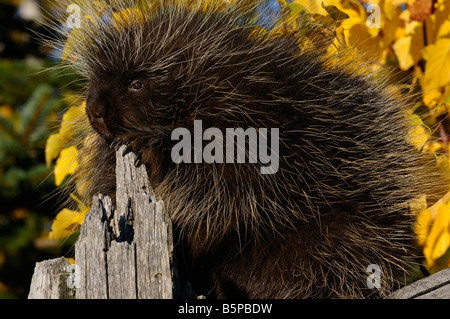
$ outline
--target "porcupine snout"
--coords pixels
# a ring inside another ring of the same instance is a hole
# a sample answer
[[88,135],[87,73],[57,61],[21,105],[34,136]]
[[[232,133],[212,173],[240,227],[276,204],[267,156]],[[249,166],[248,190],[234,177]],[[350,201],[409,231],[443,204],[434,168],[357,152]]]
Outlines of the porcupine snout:
[[108,128],[106,123],[108,123],[108,118],[110,111],[110,101],[107,94],[95,91],[96,90],[90,90],[86,102],[86,113],[89,120],[94,130],[102,137],[107,140],[112,138],[112,134]]

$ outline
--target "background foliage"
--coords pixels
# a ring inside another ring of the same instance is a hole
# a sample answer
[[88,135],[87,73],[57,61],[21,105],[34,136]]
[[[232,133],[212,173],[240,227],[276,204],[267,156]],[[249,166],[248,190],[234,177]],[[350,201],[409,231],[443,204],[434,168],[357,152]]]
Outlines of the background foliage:
[[64,255],[70,250],[70,241],[62,242],[48,239],[51,222],[59,206],[52,172],[53,168],[45,163],[45,145],[50,133],[57,128],[63,112],[71,102],[71,96],[77,94],[79,89],[76,84],[69,84],[77,78],[56,70],[41,72],[56,64],[48,58],[48,50],[39,46],[33,31],[43,32],[41,26],[35,22],[23,18],[19,13],[26,1],[0,1],[0,16],[1,20],[0,31],[0,298],[23,298],[27,296],[35,262]]
[[[80,203],[79,211],[62,210],[57,216],[63,197],[57,195],[57,188],[74,168],[72,159],[76,150],[64,150],[57,141],[68,131],[63,125],[83,109],[75,106],[65,113],[69,106],[75,105],[79,89],[76,76],[56,70],[39,72],[61,62],[53,60],[56,52],[39,45],[33,31],[47,34],[38,22],[42,19],[42,12],[33,7],[34,0],[0,0],[0,109],[0,298],[25,298],[27,294],[35,262],[63,255],[69,256],[73,239],[61,240],[73,231],[73,227],[82,223],[87,207]],[[267,0],[267,7],[276,14],[277,21],[261,18],[261,27],[272,28],[283,22],[299,23],[298,17],[307,15],[310,22],[318,25],[323,37],[328,39],[329,49],[333,51],[335,41],[349,46],[357,54],[376,61],[375,68],[388,68],[393,71],[392,82],[393,94],[413,101],[405,116],[411,124],[410,142],[423,152],[432,152],[444,175],[448,173],[449,161],[449,138],[448,105],[450,101],[450,0],[322,0],[279,0]],[[431,273],[450,266],[450,192],[435,204],[427,203],[427,193],[409,206],[418,219],[417,239],[424,252],[423,266]],[[379,6],[379,15],[374,18],[372,14],[371,3]],[[380,23],[378,28],[371,28],[368,21]],[[48,12],[52,12],[45,1],[41,1]]]

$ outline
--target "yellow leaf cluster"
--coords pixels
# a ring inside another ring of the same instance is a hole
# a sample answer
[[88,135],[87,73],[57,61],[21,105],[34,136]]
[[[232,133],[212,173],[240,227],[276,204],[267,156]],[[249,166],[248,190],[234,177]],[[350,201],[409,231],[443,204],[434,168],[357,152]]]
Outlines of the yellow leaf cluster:
[[448,1],[440,0],[435,5],[435,12],[431,15],[423,22],[426,33],[427,42],[422,52],[423,57],[426,62],[425,69],[421,83],[424,94],[424,102],[427,106],[432,107],[445,101],[450,95],[450,4]]
[[78,202],[78,211],[71,210],[66,208],[59,212],[53,222],[51,231],[49,234],[49,239],[62,239],[66,238],[76,232],[83,223],[86,215],[90,208],[86,206],[77,198],[73,195],[70,196]]
[[431,269],[435,266],[437,260],[443,256],[447,252],[450,247],[450,191],[440,200],[430,207],[427,207],[426,198],[425,196],[417,200],[417,202],[411,204],[411,211],[417,214],[417,223],[415,229],[419,245],[424,247],[423,251],[426,259],[427,266]]
[[84,214],[74,211],[67,209],[63,209],[56,217],[53,222],[51,231],[49,234],[49,239],[63,239],[76,232],[84,220]]
[[424,93],[424,102],[429,106],[434,106],[438,103],[443,101],[450,93],[450,37],[448,38],[440,38],[436,42],[425,47],[423,51],[424,59],[427,61],[425,67],[425,72],[422,84]]
[[[398,70],[411,77],[410,84],[399,85],[395,92],[400,92],[406,88],[409,93],[418,91],[420,99],[406,112],[405,117],[411,127],[408,133],[409,142],[419,150],[433,153],[437,161],[437,165],[441,167],[450,165],[448,140],[441,124],[447,113],[450,100],[450,2],[443,0],[433,1],[434,10],[422,10],[418,0],[377,0],[369,3],[379,5],[379,14],[376,18],[381,28],[372,28],[368,20],[372,12],[368,12],[362,3],[367,1],[337,0],[325,0],[326,6],[334,6],[348,15],[348,19],[342,20],[343,36],[344,40],[338,40],[339,32],[334,32],[335,40],[328,49],[331,54],[339,53],[339,44],[343,43],[352,48],[355,55],[381,66],[396,64]],[[450,247],[450,205],[448,195],[431,207],[427,207],[426,202],[411,204],[411,209],[418,217],[418,224],[416,231],[418,242],[422,245],[427,265],[431,270],[435,267],[438,259],[448,254]],[[294,3],[304,6],[311,12],[326,14],[320,0],[294,0]],[[428,109],[426,114],[416,113],[418,109]],[[348,59],[352,59],[351,50],[347,50]]]
[[46,163],[49,167],[53,161],[57,159],[54,171],[55,177],[55,182],[57,186],[61,185],[64,180],[68,175],[73,174],[78,164],[77,160],[78,154],[78,149],[73,144],[76,139],[78,134],[82,128],[82,124],[86,121],[84,114],[85,114],[85,103],[81,104],[83,105],[70,107],[65,113],[62,120],[59,132],[50,136],[47,141],[45,151]]
[[442,148],[442,143],[433,140],[433,133],[431,130],[422,120],[417,114],[410,113],[405,116],[411,126],[408,133],[409,142],[419,150],[422,151],[429,151],[435,153]]
[[[386,0],[370,1],[370,3],[379,5],[380,11],[378,16],[372,18],[372,22],[378,19],[381,28],[371,27],[369,22],[372,13],[377,11],[368,12],[360,1],[325,0],[327,6],[334,6],[348,15],[349,18],[342,21],[342,25],[346,43],[357,51],[358,55],[386,66],[388,59],[396,59],[401,70],[409,70],[413,68],[414,81],[419,80],[422,88],[423,102],[430,107],[435,107],[450,97],[450,1],[440,0],[435,3],[435,11],[423,21],[413,20],[408,6],[404,9],[399,7],[408,1]],[[320,14],[327,14],[321,5],[322,0],[294,0],[294,3],[302,5],[310,11]],[[425,62],[424,71],[420,69],[419,62]],[[441,108],[439,113],[434,112],[434,117],[447,110]],[[407,3],[415,3],[411,0]]]
[[144,14],[141,10],[137,9],[126,9],[119,12],[114,13],[113,15],[113,19],[116,27],[125,26],[129,25],[131,23],[141,23],[146,20]]
[[[62,185],[66,177],[74,173],[79,166],[78,157],[77,139],[82,130],[86,127],[87,121],[85,114],[85,102],[78,106],[73,106],[68,109],[63,116],[59,132],[50,136],[47,141],[45,152],[46,162],[49,167],[56,158],[56,163],[54,168],[55,184],[58,186]],[[78,203],[78,211],[72,210],[66,208],[59,212],[52,224],[52,229],[49,234],[49,238],[54,239],[62,239],[67,237],[77,231],[79,227],[84,221],[84,217],[89,208],[73,195],[71,195]]]
[[54,171],[55,179],[55,183],[57,186],[61,185],[65,178],[69,175],[73,174],[78,165],[77,156],[78,158],[78,149],[74,146],[66,148],[61,151],[57,160]]

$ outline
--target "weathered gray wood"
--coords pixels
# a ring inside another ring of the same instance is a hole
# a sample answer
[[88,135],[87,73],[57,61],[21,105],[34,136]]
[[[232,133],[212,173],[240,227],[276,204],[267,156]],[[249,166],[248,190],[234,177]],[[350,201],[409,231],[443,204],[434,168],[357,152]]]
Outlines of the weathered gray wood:
[[[138,298],[173,298],[173,276],[172,272],[173,254],[173,248],[171,223],[164,209],[164,203],[157,200],[149,183],[146,170],[143,166],[136,168],[134,164],[135,156],[131,153],[121,159],[121,150],[119,150],[116,167],[117,185],[117,204],[118,210],[123,212],[118,215],[128,215],[130,209],[134,214],[134,242],[136,246],[137,284]],[[125,194],[134,194],[129,197]]]
[[[90,211],[86,216],[83,224],[80,230],[80,235],[75,247],[76,279],[76,295],[77,299],[104,299],[108,298],[108,284],[107,259],[108,239],[109,235],[106,221],[102,221],[104,216],[103,211],[105,207],[100,197],[96,202],[94,201]],[[110,201],[109,198],[105,199]]]
[[113,242],[108,252],[108,279],[109,299],[137,299],[136,274],[136,251],[134,243],[130,244],[123,242]]
[[150,298],[165,299],[173,298],[173,248],[171,223],[164,210],[164,203],[157,200],[149,183],[146,171],[144,166],[135,167],[135,155],[131,153],[122,156],[125,146],[117,152],[116,161],[117,188],[116,195],[117,211],[113,206],[110,198],[101,196],[95,199],[90,213],[86,216],[85,221],[81,228],[79,239],[75,246],[75,258],[77,266],[77,298],[136,298],[145,299]]
[[395,292],[388,297],[394,299],[450,299],[450,268],[448,268],[430,276],[417,281]]
[[75,296],[75,292],[73,282],[73,268],[67,259],[63,257],[36,263],[28,297],[30,299],[73,299]]
[[[149,183],[145,166],[135,167],[136,156],[131,152],[123,157],[125,146],[116,152],[116,182],[117,186],[116,197],[117,209],[115,209],[111,199],[100,195],[93,199],[91,210],[86,216],[80,231],[80,235],[75,247],[75,266],[71,265],[65,258],[61,258],[37,263],[30,291],[29,298],[51,298],[62,299],[69,298],[86,299],[122,299],[173,298],[175,289],[180,288],[174,265],[172,230],[171,222],[165,211],[163,202],[157,200]],[[64,270],[70,265],[70,273]],[[182,296],[178,291],[175,296]]]

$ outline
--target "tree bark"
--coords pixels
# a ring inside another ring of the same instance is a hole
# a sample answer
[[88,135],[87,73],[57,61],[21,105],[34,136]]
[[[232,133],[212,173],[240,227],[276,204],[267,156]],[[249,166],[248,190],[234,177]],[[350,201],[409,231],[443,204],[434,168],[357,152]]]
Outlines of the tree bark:
[[[123,156],[125,145],[116,152],[116,181],[117,187],[116,196],[117,210],[114,206],[110,198],[100,195],[92,200],[91,210],[86,216],[80,231],[80,235],[75,247],[75,269],[73,281],[75,289],[69,289],[66,282],[70,274],[62,271],[71,264],[63,262],[64,258],[38,263],[33,278],[29,298],[66,298],[75,295],[77,299],[171,299],[179,288],[174,256],[171,221],[165,211],[164,203],[156,198],[149,183],[145,166],[135,166],[136,157],[132,152]],[[70,290],[63,289],[59,286],[65,286]]]

